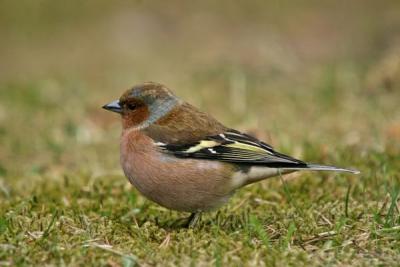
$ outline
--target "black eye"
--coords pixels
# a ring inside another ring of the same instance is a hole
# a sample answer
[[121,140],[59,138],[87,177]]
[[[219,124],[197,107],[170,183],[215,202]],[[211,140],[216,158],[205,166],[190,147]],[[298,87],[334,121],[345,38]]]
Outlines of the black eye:
[[133,110],[136,109],[137,106],[136,105],[132,103],[128,103],[127,106],[127,107],[129,110]]

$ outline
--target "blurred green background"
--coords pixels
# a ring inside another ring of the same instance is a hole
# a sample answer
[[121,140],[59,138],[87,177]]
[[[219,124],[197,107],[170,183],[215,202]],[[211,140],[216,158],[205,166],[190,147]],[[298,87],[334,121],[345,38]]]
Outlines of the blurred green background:
[[[302,147],[302,142],[319,142],[331,148],[348,144],[376,148],[386,144],[387,138],[398,137],[400,112],[398,107],[400,7],[398,1],[298,1],[240,1],[236,3],[207,1],[196,2],[170,1],[83,1],[1,1],[0,16],[0,91],[0,113],[2,149],[0,153],[1,169],[23,171],[33,168],[45,168],[55,157],[73,164],[80,162],[76,157],[86,157],[85,150],[95,144],[111,145],[117,143],[118,120],[100,109],[103,104],[120,96],[122,92],[138,82],[151,81],[164,83],[186,100],[204,109],[229,125],[247,130],[260,129],[260,134],[270,132],[275,145]],[[116,162],[116,149],[106,154],[113,154]]]
[[[123,190],[114,196],[126,212],[144,201],[123,203],[132,191],[119,168],[119,144],[120,122],[116,116],[101,110],[101,106],[117,98],[132,85],[146,81],[162,82],[189,102],[212,114],[227,125],[253,134],[263,139],[281,151],[309,161],[362,169],[362,176],[332,180],[330,185],[320,185],[328,195],[330,188],[336,188],[339,199],[344,199],[349,182],[356,188],[353,194],[361,207],[369,203],[377,212],[388,193],[398,186],[400,134],[400,1],[257,1],[98,1],[2,0],[0,4],[0,148],[0,233],[7,233],[1,243],[23,242],[27,249],[19,252],[19,261],[9,256],[16,251],[7,249],[0,253],[0,262],[28,264],[51,262],[53,258],[35,259],[35,255],[43,255],[26,240],[29,222],[16,231],[2,229],[9,229],[21,203],[30,203],[31,196],[37,196],[44,207],[54,201],[52,209],[42,208],[42,216],[51,221],[52,210],[66,208],[65,199],[72,202],[82,187],[89,191],[100,180],[105,188],[114,188],[116,182]],[[293,191],[306,192],[308,201],[313,201],[313,194],[302,187],[308,183],[312,186],[312,174],[293,182]],[[280,182],[266,184],[263,189],[282,190]],[[157,259],[148,259],[135,251],[142,263],[157,264]],[[28,204],[23,216],[34,222],[30,209],[36,209]],[[66,263],[83,263],[73,257],[76,251],[72,251]],[[243,191],[253,196],[260,193],[254,186]],[[102,259],[107,263],[107,258],[97,255],[86,259],[95,261]],[[63,195],[62,184],[67,182],[73,184]],[[168,261],[178,263],[174,249]],[[154,213],[167,221],[170,215]],[[376,224],[356,221],[370,228]],[[145,211],[141,216],[143,223],[149,215]],[[12,238],[22,232],[21,241]],[[92,208],[83,208],[82,213],[87,214]],[[228,259],[222,258],[221,263],[233,263]],[[32,261],[27,260],[26,255],[32,255]],[[215,257],[206,252],[204,257]],[[396,216],[392,226],[399,222]],[[54,258],[65,259],[62,254]],[[397,259],[384,254],[389,259]]]

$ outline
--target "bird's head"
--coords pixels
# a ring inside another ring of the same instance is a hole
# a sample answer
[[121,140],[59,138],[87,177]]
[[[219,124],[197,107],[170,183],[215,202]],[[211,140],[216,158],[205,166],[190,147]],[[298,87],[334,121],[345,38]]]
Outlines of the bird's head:
[[104,109],[121,114],[124,129],[136,128],[137,129],[144,129],[164,116],[180,103],[180,101],[172,92],[172,91],[160,83],[147,82],[135,86],[128,90],[117,100],[103,106]]

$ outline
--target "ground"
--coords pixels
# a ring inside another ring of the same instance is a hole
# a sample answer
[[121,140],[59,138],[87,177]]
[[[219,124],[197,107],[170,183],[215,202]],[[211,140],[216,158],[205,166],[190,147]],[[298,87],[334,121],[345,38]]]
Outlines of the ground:
[[[185,5],[171,0],[171,5],[182,10],[167,8],[161,1],[157,4],[139,2],[112,4],[100,0],[96,6],[75,4],[53,5],[51,0],[38,5],[23,0],[20,4],[4,1],[0,9],[2,20],[0,28],[4,41],[0,45],[0,145],[0,266],[136,266],[264,266],[394,266],[400,263],[400,157],[400,59],[398,1],[366,2],[362,5],[356,1],[343,5],[337,3],[312,5],[306,2],[293,7],[289,1],[267,5],[263,1],[227,6],[206,0],[204,5]],[[116,98],[132,85],[147,80],[163,82],[184,99],[210,113],[230,127],[251,133],[283,152],[310,162],[355,168],[362,172],[358,175],[338,173],[300,172],[267,180],[241,189],[219,210],[205,214],[196,229],[179,228],[179,222],[190,214],[169,211],[145,199],[128,183],[119,166],[119,136],[121,128],[118,116],[104,111],[100,107]]]

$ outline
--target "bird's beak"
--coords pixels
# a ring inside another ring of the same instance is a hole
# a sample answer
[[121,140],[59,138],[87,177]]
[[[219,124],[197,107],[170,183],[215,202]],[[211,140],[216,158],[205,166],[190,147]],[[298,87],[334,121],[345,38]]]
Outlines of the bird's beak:
[[112,102],[103,106],[103,109],[121,114],[122,112],[122,108],[119,102],[119,100],[116,100]]

